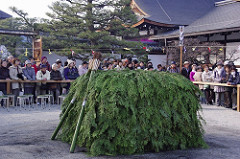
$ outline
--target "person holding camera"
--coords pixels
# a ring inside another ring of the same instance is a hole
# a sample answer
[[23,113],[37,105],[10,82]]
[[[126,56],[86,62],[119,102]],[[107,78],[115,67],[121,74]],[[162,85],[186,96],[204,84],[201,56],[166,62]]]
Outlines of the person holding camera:
[[[13,61],[13,65],[9,67],[9,71],[10,77],[12,80],[25,80],[26,78],[23,74],[22,68],[21,68],[19,64],[20,64],[20,60],[16,58]],[[21,83],[17,82],[13,82],[12,85],[12,92],[15,96],[15,106],[16,104],[16,100],[20,93],[21,90],[22,92],[22,88],[23,88]]]

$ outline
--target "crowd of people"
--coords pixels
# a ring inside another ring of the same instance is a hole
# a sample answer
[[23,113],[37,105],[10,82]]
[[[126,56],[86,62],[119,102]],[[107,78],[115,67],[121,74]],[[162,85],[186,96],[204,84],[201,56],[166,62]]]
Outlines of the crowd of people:
[[[58,58],[54,64],[50,65],[46,56],[42,57],[40,64],[36,64],[35,60],[31,57],[23,63],[18,59],[10,55],[6,60],[2,59],[0,61],[0,80],[28,80],[32,81],[37,80],[41,80],[41,83],[12,83],[11,89],[16,98],[22,93],[26,95],[30,94],[34,95],[35,100],[38,95],[50,94],[48,93],[54,94],[55,102],[59,95],[68,93],[70,87],[70,83],[48,83],[43,81],[52,80],[74,80],[88,71],[88,62],[83,61],[81,66],[77,67],[75,59],[69,59],[64,63],[60,60]],[[211,67],[207,65],[201,65],[191,64],[187,61],[184,62],[182,70],[178,69],[176,62],[172,61],[169,67],[158,64],[156,70],[160,72],[180,73],[181,74],[188,79],[192,81],[226,83],[230,85],[234,85],[239,84],[240,80],[239,74],[233,63],[223,63],[220,61]],[[219,106],[224,106],[228,108],[235,108],[236,102],[236,91],[233,87],[228,87],[205,85],[199,85],[200,90],[202,90],[201,102],[207,104],[212,104],[214,103]],[[133,60],[130,58],[123,60],[104,60],[99,68],[102,70],[121,70],[125,69],[134,70],[140,69],[150,71],[154,70],[153,64],[152,62],[144,63],[143,61]],[[0,91],[6,94],[6,83],[0,83]]]

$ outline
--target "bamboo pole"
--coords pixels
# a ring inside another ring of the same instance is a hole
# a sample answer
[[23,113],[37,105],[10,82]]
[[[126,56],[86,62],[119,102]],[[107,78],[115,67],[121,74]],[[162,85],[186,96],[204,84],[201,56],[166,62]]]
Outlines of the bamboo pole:
[[55,140],[56,137],[59,131],[62,126],[63,122],[64,122],[66,117],[67,117],[69,111],[71,110],[72,106],[76,99],[76,93],[75,93],[72,100],[71,101],[64,113],[61,120],[60,121],[51,138],[51,140]]
[[[70,149],[70,153],[74,153],[74,152],[76,145],[77,139],[80,129],[84,116],[85,111],[85,107],[87,100],[87,96],[88,94],[86,93],[84,97],[83,104],[82,102],[82,107],[81,111],[79,115],[77,124],[73,138]],[[89,67],[92,71],[91,72],[88,83],[89,85],[89,81],[91,81],[93,75],[98,68],[100,64],[100,63],[97,59],[90,61]],[[87,90],[86,92],[88,92],[88,84],[87,86]]]

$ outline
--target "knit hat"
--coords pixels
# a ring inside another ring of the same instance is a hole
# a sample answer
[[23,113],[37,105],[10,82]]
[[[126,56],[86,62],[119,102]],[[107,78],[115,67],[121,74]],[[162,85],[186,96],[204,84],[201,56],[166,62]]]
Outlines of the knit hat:
[[172,61],[171,64],[176,64],[176,62],[174,61]]
[[54,67],[58,67],[58,65],[59,64],[55,63],[52,65],[52,70]]
[[32,64],[30,60],[26,60],[25,62],[26,66],[28,64]]
[[42,62],[44,60],[42,59],[47,59],[46,55],[45,57],[44,55],[41,59]]
[[43,64],[40,65],[41,70],[43,68],[47,68],[47,65]]

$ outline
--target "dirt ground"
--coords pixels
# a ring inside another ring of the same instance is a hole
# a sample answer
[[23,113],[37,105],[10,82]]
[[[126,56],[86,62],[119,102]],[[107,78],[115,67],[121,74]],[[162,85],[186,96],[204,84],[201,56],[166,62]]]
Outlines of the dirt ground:
[[[24,110],[20,111],[12,108],[8,111],[0,107],[0,159],[78,159],[93,158],[84,153],[81,148],[77,148],[75,154],[70,154],[69,151],[70,145],[59,141],[52,141],[50,138],[59,121],[60,110],[59,106],[55,106],[50,109],[45,110],[39,109]],[[98,159],[109,158],[119,159],[117,158],[134,159],[166,159],[164,158],[171,159],[240,159],[240,113],[232,110],[214,106],[203,105],[203,116],[206,122],[204,126],[205,132],[205,140],[209,146],[209,149],[200,149],[182,150],[156,153],[152,153],[141,155],[128,156],[106,157],[105,156],[99,157],[94,157]]]

